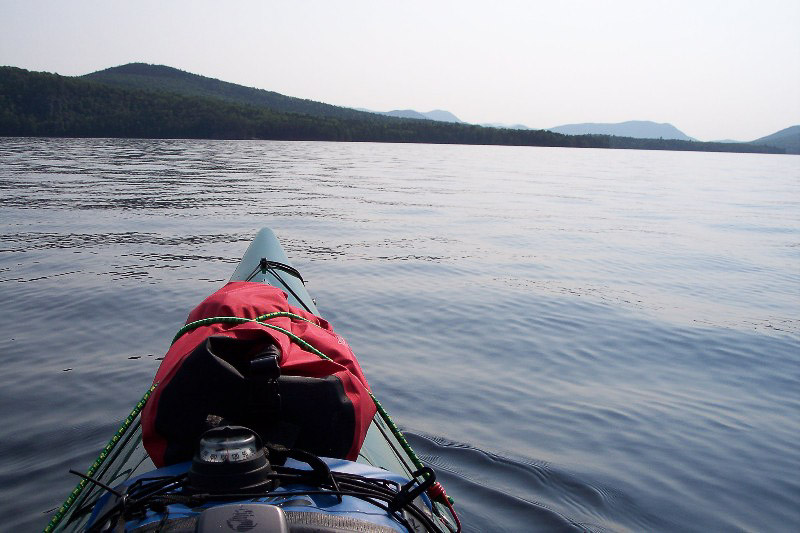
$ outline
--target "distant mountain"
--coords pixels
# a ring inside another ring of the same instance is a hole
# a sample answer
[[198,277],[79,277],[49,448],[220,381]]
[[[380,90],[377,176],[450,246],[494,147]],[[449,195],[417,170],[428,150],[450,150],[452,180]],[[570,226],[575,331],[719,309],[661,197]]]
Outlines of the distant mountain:
[[386,112],[372,111],[374,113],[382,115],[403,118],[426,120],[431,120],[443,122],[458,123],[465,123],[449,111],[441,110],[434,110],[427,112],[420,112],[409,109],[404,110],[394,110]]
[[608,139],[566,136],[546,131],[510,131],[493,130],[475,125],[391,117],[294,98],[224,82],[157,65],[132,64],[81,77],[71,77],[0,66],[0,136],[147,138],[252,139],[492,145],[585,147],[609,147]]
[[752,144],[772,146],[784,149],[786,153],[795,154],[800,154],[800,125],[795,125],[779,131],[770,135],[763,137],[751,142]]
[[404,110],[395,110],[384,112],[378,112],[376,111],[372,113],[382,115],[395,117],[402,118],[407,118],[421,120],[434,120],[427,117],[421,113],[410,109]]
[[604,135],[567,135],[541,130],[522,130],[490,128],[470,124],[392,117],[295,98],[268,91],[240,86],[162,66],[139,64],[117,67],[82,77],[71,77],[0,66],[0,136],[150,138],[251,139],[491,145],[580,147],[627,149],[784,153],[782,148],[745,144],[729,144],[660,139],[641,139]]
[[533,129],[523,124],[515,124],[493,123],[483,123],[479,125],[484,127],[488,127],[504,129],[509,129],[528,130]]
[[426,117],[432,120],[444,122],[458,123],[462,123],[464,122],[450,112],[445,110],[432,110],[432,111],[421,113]]
[[281,112],[298,113],[316,116],[355,119],[368,119],[367,115],[361,111],[283,95],[276,92],[247,87],[187,72],[167,66],[141,63],[132,63],[103,70],[82,76],[79,78],[122,88],[161,91],[193,97],[211,98],[235,104],[250,105]]
[[549,131],[570,135],[583,135],[587,134],[600,135],[609,135],[645,139],[673,139],[689,141],[695,140],[668,123],[657,123],[649,121],[628,121],[620,123],[588,123],[563,125],[549,128]]

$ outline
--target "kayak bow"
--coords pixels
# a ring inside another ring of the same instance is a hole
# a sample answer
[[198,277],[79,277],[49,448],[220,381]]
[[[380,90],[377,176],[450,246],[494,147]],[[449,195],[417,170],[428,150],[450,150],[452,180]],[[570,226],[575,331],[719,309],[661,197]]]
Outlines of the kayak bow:
[[[395,531],[426,530],[444,533],[461,530],[450,500],[431,469],[423,464],[375,396],[366,388],[376,408],[355,460],[317,455],[302,448],[294,448],[264,440],[257,431],[224,421],[206,431],[195,445],[193,459],[156,468],[143,446],[141,412],[158,388],[158,382],[149,388],[44,530],[51,531],[212,531],[225,524],[233,530],[276,531]],[[267,313],[254,317],[205,317],[189,322],[176,335],[174,341],[204,328],[257,327],[277,336],[284,335],[299,348],[322,359],[332,361],[323,351],[275,322],[274,318],[325,326],[299,272],[292,266],[273,231],[264,227],[248,247],[230,282],[256,282],[281,289],[289,305],[296,309]],[[290,387],[305,386],[302,377],[282,377],[271,380],[283,391],[284,400],[293,398]],[[202,344],[215,357],[214,337]],[[273,363],[279,375],[278,362],[282,360],[279,352]],[[249,363],[263,365],[264,357]]]

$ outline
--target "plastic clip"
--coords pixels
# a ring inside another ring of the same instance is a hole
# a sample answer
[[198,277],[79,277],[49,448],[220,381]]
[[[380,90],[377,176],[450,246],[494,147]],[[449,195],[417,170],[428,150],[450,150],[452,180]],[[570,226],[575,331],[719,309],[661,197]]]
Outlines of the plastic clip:
[[394,513],[406,506],[435,483],[435,472],[429,467],[424,467],[413,473],[411,481],[402,486],[400,490],[388,505],[389,512]]

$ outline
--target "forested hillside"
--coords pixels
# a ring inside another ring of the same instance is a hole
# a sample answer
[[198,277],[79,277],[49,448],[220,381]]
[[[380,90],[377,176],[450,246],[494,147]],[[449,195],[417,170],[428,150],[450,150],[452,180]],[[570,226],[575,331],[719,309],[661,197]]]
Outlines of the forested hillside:
[[369,119],[371,113],[283,95],[275,92],[243,86],[179,70],[168,66],[139,63],[131,63],[81,76],[82,79],[93,81],[128,89],[137,89],[168,92],[188,96],[196,96],[223,100],[230,103],[268,108],[274,111],[349,119]]
[[761,144],[781,148],[790,154],[800,154],[800,125],[796,125],[784,129],[772,134],[753,141],[754,144]]
[[781,153],[781,149],[744,144],[704,143],[682,141],[629,139],[602,135],[571,136],[540,130],[515,130],[390,117],[351,110],[357,115],[340,117],[278,111],[263,105],[245,104],[218,97],[180,94],[163,89],[132,89],[83,78],[71,78],[53,74],[32,72],[12,67],[0,67],[0,135],[17,136],[188,138],[353,141],[508,145],[725,151]]

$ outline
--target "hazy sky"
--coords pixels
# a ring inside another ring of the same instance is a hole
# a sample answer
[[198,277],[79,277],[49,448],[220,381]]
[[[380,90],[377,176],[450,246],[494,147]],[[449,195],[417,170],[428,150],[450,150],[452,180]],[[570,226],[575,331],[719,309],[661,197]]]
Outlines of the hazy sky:
[[703,140],[730,138],[748,141],[800,122],[800,0],[590,1],[365,1],[206,2],[196,1],[0,1],[0,64],[74,76],[134,61],[163,64],[223,80],[338,105],[383,110],[411,108],[421,111],[445,108],[467,122],[522,123],[539,129],[574,122],[616,122],[638,119],[672,123],[687,134]]

